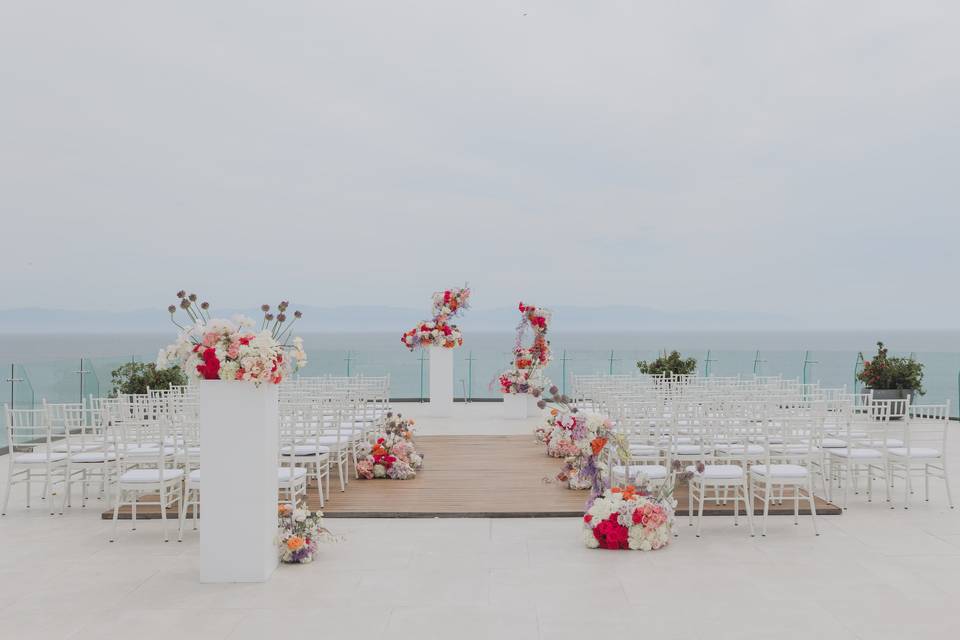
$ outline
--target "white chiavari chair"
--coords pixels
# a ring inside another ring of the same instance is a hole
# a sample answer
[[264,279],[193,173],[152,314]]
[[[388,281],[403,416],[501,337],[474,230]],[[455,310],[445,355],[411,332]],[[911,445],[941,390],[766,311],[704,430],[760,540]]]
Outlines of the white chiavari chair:
[[950,401],[944,404],[932,405],[908,405],[904,410],[904,418],[899,421],[889,421],[888,428],[892,433],[887,442],[900,441],[899,445],[893,444],[887,448],[887,457],[890,479],[900,478],[904,479],[904,508],[908,510],[913,489],[913,476],[923,476],[924,500],[929,502],[929,486],[931,476],[944,480],[949,507],[954,509],[947,468],[947,447]]
[[[30,508],[32,489],[33,484],[43,484],[42,499],[46,499],[52,487],[65,482],[67,470],[67,453],[52,451],[54,441],[51,426],[43,409],[13,409],[4,404],[8,445],[10,453],[7,483],[3,508],[0,515],[6,515],[10,495],[13,485],[24,484],[26,491],[26,507]],[[54,501],[49,500],[50,514],[55,514]]]

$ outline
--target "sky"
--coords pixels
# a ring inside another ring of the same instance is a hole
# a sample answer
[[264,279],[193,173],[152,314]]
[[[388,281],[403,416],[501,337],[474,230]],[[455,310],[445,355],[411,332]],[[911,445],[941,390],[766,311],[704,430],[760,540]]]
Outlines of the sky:
[[960,246],[960,4],[945,2],[635,2],[579,1],[189,2],[139,3],[86,1],[82,3],[10,2],[0,6],[0,205],[4,243],[0,308],[131,309],[166,306],[178,288],[195,290],[222,307],[245,307],[280,298],[318,306],[362,305],[427,306],[431,291],[470,282],[478,309],[515,305],[519,298],[545,305],[636,305],[671,311],[712,309],[782,314],[810,328],[955,328],[960,314],[955,247]]

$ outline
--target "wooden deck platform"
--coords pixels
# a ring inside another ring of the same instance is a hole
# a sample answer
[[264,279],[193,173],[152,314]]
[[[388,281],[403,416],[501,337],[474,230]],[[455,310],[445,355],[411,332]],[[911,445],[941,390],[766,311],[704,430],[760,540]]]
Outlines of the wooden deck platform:
[[[425,455],[424,467],[414,479],[405,481],[351,479],[346,491],[341,493],[336,472],[331,478],[331,496],[322,510],[327,517],[380,518],[472,517],[582,517],[588,491],[571,491],[554,478],[562,463],[545,455],[543,446],[536,443],[530,435],[493,435],[489,436],[421,436],[416,439],[417,449]],[[151,496],[146,496],[138,506],[138,518],[159,518],[159,510]],[[732,504],[724,505],[707,502],[703,515],[733,515]],[[817,515],[840,515],[842,509],[817,498]],[[678,515],[686,515],[687,498],[685,485],[677,490]],[[791,500],[778,507],[771,506],[771,515],[793,515],[793,505]],[[310,487],[308,501],[311,510],[321,509],[316,487]],[[129,508],[123,508],[120,516],[127,520],[130,516]],[[112,518],[112,511],[104,511],[103,519]],[[175,510],[169,510],[168,517],[177,518]],[[801,514],[809,513],[802,501]]]

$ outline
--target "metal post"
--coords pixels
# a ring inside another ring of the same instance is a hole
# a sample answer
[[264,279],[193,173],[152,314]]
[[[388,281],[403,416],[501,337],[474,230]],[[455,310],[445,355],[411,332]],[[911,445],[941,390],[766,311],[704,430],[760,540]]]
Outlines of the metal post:
[[464,402],[472,401],[472,363],[474,359],[472,355],[472,351],[468,351],[468,356],[466,360],[468,365],[467,385],[467,390],[464,391]]
[[17,378],[15,375],[15,364],[10,364],[10,377],[5,380],[10,384],[10,408],[13,409],[15,408],[15,384],[18,382],[22,382],[25,380],[22,378]]
[[704,377],[709,377],[710,374],[711,364],[718,361],[711,358],[711,350],[708,349],[704,363]]
[[755,356],[753,368],[753,372],[754,376],[758,376],[761,370],[761,365],[767,362],[765,359],[760,359],[760,352],[761,351],[757,350]]
[[614,352],[615,351],[611,350],[609,360],[609,375],[613,375],[613,364],[615,359],[614,356]]
[[568,359],[566,350],[564,349],[561,361],[562,367],[562,394],[566,395],[567,369],[566,364]]
[[810,360],[810,352],[808,349],[805,353],[803,367],[803,384],[806,385],[808,380],[808,365],[812,364],[816,364],[819,362]]
[[81,356],[79,370],[75,372],[80,378],[80,402],[83,402],[84,396],[84,376],[92,372],[84,369],[84,360]]
[[419,399],[421,403],[424,401],[424,366],[425,358],[423,349],[420,349],[419,361],[420,363],[420,380]]
[[350,377],[351,373],[351,354],[349,350],[348,349],[347,354],[345,359],[346,365],[346,373],[347,377]]
[[865,360],[862,352],[858,352],[858,356],[855,364],[854,373],[854,385],[853,383],[854,394],[859,394],[859,386],[860,382],[858,376],[862,372]]

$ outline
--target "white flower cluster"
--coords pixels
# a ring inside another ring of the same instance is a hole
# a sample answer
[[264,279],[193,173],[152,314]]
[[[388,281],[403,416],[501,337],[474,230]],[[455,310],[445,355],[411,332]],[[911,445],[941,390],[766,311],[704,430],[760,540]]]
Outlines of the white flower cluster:
[[254,334],[248,329],[253,323],[245,318],[232,320],[213,319],[204,324],[197,324],[180,334],[176,342],[160,351],[157,361],[157,368],[162,369],[179,366],[187,376],[210,380],[238,380],[277,383],[306,364],[306,358],[301,337],[294,338],[291,346],[285,349],[267,329]]
[[595,500],[584,517],[584,542],[588,548],[624,548],[643,551],[657,550],[670,543],[676,503],[673,499],[657,500],[636,492],[633,487],[610,489]]

